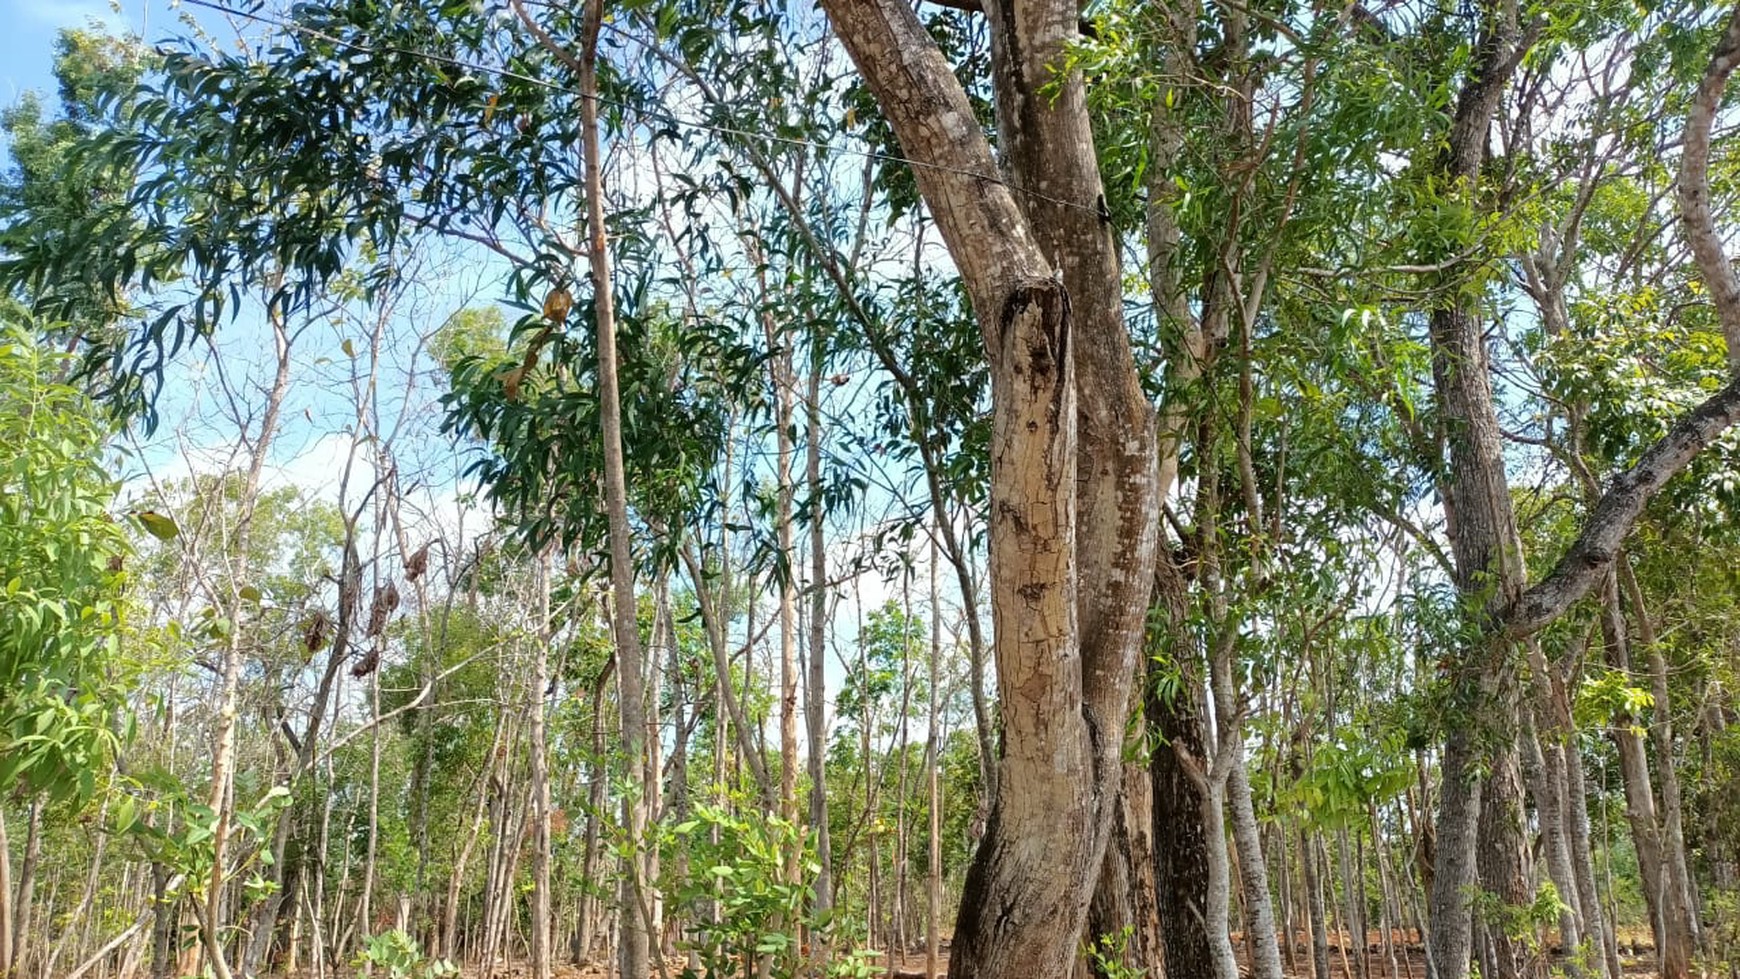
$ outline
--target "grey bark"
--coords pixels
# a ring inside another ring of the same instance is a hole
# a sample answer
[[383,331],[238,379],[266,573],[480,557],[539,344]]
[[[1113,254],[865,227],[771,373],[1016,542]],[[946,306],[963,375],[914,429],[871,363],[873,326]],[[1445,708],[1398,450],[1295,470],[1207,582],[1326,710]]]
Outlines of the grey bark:
[[[1429,316],[1435,395],[1448,452],[1447,475],[1442,484],[1455,568],[1455,584],[1470,616],[1512,608],[1522,593],[1526,575],[1511,502],[1492,388],[1483,322],[1476,308],[1453,288]],[[1473,943],[1473,923],[1466,896],[1476,881],[1476,848],[1484,790],[1477,773],[1485,760],[1482,743],[1503,743],[1514,727],[1515,715],[1506,716],[1509,688],[1515,684],[1513,650],[1500,636],[1477,638],[1453,655],[1450,684],[1457,721],[1448,734],[1441,759],[1441,787],[1430,907],[1432,955],[1437,979],[1467,979]],[[1480,38],[1469,73],[1461,91],[1438,171],[1465,199],[1473,195],[1487,151],[1488,132],[1522,51],[1515,0],[1497,0],[1484,6]],[[1494,730],[1482,732],[1474,722],[1483,717]],[[1487,708],[1496,698],[1501,706],[1496,712]],[[1508,880],[1509,871],[1491,870]]]

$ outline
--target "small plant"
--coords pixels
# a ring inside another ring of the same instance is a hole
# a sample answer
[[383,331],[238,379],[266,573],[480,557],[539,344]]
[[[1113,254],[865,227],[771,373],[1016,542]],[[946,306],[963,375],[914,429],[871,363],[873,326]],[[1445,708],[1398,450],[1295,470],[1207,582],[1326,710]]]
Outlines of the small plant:
[[1131,964],[1128,960],[1128,947],[1133,934],[1133,926],[1127,925],[1120,931],[1103,935],[1086,943],[1085,950],[1094,974],[1111,979],[1146,979],[1146,969]]
[[[692,909],[698,925],[689,944],[703,967],[694,974],[711,979],[753,974],[758,963],[766,961],[775,975],[799,975],[811,968],[803,935],[812,930],[825,931],[826,923],[806,919],[814,877],[819,868],[808,853],[806,831],[790,822],[776,818],[741,820],[724,809],[698,805],[695,817],[672,830],[700,872],[674,883],[670,891],[677,902]],[[794,849],[804,852],[800,881],[786,879],[786,858]],[[718,911],[718,923],[713,922],[712,911]]]
[[415,939],[401,929],[394,929],[383,933],[366,937],[364,947],[353,963],[361,970],[378,969],[389,979],[440,979],[458,974],[458,966],[445,959],[427,960]]

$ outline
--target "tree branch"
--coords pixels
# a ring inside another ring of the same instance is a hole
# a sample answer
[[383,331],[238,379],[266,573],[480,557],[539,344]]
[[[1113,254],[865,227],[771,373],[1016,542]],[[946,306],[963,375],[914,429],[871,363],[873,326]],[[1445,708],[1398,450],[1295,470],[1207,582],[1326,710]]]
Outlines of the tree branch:
[[1678,195],[1684,231],[1712,301],[1715,305],[1726,341],[1728,362],[1731,372],[1740,373],[1740,282],[1727,258],[1714,222],[1708,173],[1712,125],[1728,80],[1740,62],[1740,5],[1735,7],[1695,93],[1686,121],[1678,185]]
[[1614,478],[1588,518],[1581,534],[1543,580],[1527,590],[1504,616],[1503,630],[1514,638],[1524,637],[1545,627],[1599,583],[1646,504],[1701,451],[1740,419],[1740,376],[1736,378],[1681,419],[1631,467]]
[[1695,456],[1740,419],[1740,285],[1724,253],[1711,211],[1708,171],[1711,126],[1728,79],[1740,64],[1740,6],[1735,7],[1715,48],[1687,116],[1679,181],[1679,200],[1683,227],[1722,323],[1732,380],[1677,422],[1634,465],[1614,478],[1586,520],[1582,532],[1545,578],[1525,592],[1503,615],[1502,631],[1518,639],[1544,628],[1601,581],[1645,506],[1671,478],[1688,466]]

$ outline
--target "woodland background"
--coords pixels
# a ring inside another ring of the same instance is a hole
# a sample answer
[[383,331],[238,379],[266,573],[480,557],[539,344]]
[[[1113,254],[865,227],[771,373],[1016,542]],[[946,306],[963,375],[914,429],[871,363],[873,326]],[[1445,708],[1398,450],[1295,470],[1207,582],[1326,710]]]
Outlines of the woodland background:
[[[1740,965],[1740,578],[1740,289],[1727,258],[1740,165],[1727,78],[1740,56],[1740,10],[1706,2],[1193,2],[792,4],[750,1],[189,3],[145,38],[94,23],[58,38],[55,90],[6,108],[0,231],[0,977],[436,975],[591,968],[622,975],[971,975],[1467,977],[1735,974]],[[1012,420],[1054,356],[1051,463],[1030,469],[1035,443]],[[1050,500],[1070,516],[1059,530],[1064,606],[1037,570]],[[997,347],[1038,309],[1056,346]],[[1048,488],[1018,511],[1008,495],[1036,473]]]

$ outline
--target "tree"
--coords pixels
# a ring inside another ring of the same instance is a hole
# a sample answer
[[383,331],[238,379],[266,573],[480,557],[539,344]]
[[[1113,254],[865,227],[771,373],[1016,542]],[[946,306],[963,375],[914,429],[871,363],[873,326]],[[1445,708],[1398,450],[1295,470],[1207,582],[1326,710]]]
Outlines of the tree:
[[910,6],[882,1],[823,5],[914,167],[914,176],[970,295],[991,368],[994,416],[991,493],[991,595],[1004,741],[999,762],[998,791],[957,919],[949,973],[957,977],[1066,974],[1081,936],[1120,790],[1122,737],[1138,657],[1158,530],[1152,410],[1137,381],[1124,319],[1116,247],[1099,211],[1103,198],[1080,74],[1054,75],[1077,28],[1076,5],[1062,2],[987,5],[1006,184],[961,85]]

